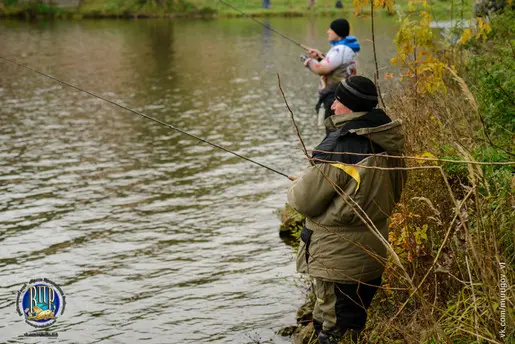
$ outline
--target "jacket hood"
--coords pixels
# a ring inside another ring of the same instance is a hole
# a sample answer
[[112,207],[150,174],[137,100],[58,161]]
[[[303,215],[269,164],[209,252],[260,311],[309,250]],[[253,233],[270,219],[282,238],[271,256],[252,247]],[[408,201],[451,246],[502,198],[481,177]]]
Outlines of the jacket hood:
[[350,133],[366,137],[383,148],[389,155],[398,155],[404,151],[404,137],[402,129],[402,120],[391,120],[382,109],[375,109],[369,112],[355,112],[345,115],[333,115],[326,120],[326,126],[330,131],[340,130],[342,136]]
[[340,45],[342,44],[350,48],[356,53],[360,51],[360,44],[355,36],[346,36],[346,37],[338,41],[331,42],[329,43],[333,46]]

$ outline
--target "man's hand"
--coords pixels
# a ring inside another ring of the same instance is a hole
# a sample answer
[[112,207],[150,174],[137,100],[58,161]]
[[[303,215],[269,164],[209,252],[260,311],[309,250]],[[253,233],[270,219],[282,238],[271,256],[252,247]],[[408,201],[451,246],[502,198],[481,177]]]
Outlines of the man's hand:
[[319,50],[315,49],[309,49],[308,54],[311,57],[315,59],[320,60],[324,58],[324,56]]
[[290,181],[294,181],[298,178],[295,176],[288,176],[288,179],[292,180]]

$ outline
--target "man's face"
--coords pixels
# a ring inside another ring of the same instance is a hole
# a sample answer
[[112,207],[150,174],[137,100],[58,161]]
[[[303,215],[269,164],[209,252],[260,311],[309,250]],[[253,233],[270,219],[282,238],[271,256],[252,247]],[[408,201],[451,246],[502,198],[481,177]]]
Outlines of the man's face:
[[328,36],[328,40],[331,41],[337,41],[341,40],[341,37],[336,34],[330,27],[327,32]]
[[334,111],[335,115],[342,115],[350,113],[352,113],[352,110],[351,110],[341,103],[339,100],[335,99],[331,107],[332,110]]

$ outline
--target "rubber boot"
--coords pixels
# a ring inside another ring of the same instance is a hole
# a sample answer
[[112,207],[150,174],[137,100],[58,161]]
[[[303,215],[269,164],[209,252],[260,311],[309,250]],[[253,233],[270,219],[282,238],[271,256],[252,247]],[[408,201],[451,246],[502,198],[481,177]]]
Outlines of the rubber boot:
[[315,319],[313,319],[313,323],[315,332],[315,335],[318,337],[323,328],[323,324]]
[[331,333],[329,333],[322,331],[318,336],[318,343],[321,344],[338,344],[340,338]]

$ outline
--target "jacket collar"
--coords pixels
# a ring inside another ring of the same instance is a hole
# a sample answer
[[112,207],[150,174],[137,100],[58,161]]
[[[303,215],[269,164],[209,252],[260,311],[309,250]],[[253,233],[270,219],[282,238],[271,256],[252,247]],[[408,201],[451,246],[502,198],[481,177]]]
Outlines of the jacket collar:
[[366,112],[351,112],[353,113],[342,115],[334,115],[327,118],[324,123],[326,127],[329,131],[335,131],[340,128],[346,123],[352,120],[360,117],[368,113]]

